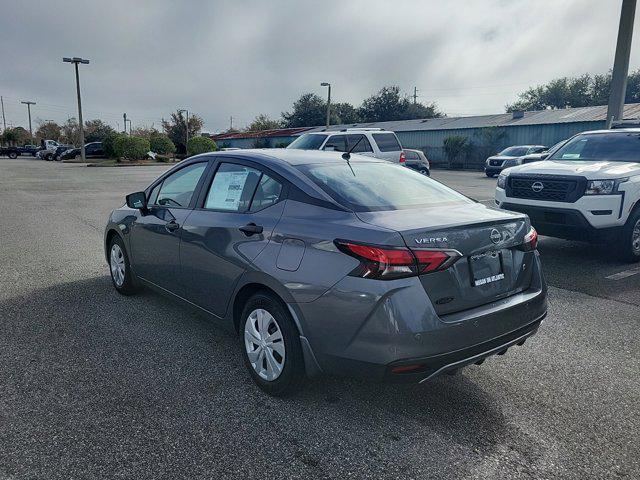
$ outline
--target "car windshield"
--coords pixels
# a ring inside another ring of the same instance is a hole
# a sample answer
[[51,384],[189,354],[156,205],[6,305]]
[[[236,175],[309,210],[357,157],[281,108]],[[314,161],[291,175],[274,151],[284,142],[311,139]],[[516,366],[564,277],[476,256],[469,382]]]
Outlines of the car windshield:
[[573,160],[606,161],[640,162],[640,133],[636,132],[613,132],[607,133],[581,134],[570,140],[563,146],[551,155],[547,160]]
[[526,155],[529,149],[529,147],[519,147],[515,146],[513,147],[509,147],[500,152],[498,155],[503,156],[510,156],[514,157]]
[[425,207],[437,205],[473,203],[473,201],[459,193],[411,169],[389,163],[341,163],[304,165],[297,167],[340,204],[355,211],[395,210]]
[[286,147],[289,149],[314,150],[318,150],[328,135],[314,134],[303,134]]

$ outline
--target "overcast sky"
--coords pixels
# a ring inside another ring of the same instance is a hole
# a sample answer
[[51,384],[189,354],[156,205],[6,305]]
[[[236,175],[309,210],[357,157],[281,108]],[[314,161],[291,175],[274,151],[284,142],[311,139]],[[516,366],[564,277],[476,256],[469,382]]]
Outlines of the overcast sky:
[[[434,101],[449,116],[498,113],[526,87],[561,76],[605,72],[612,67],[621,0],[352,1],[188,1],[125,1],[115,0],[51,1],[1,0],[0,29],[0,94],[4,96],[7,124],[28,126],[27,113],[20,100],[33,100],[32,117],[62,121],[77,114],[73,66],[62,62],[62,56],[81,56],[91,60],[91,65],[81,66],[81,84],[85,119],[100,118],[122,129],[122,113],[126,111],[135,126],[158,126],[161,118],[177,108],[187,108],[203,117],[207,132],[229,128],[229,117],[234,116],[234,126],[245,126],[256,114],[265,113],[276,118],[306,91],[327,95],[320,81],[332,82],[333,99],[357,104],[382,86],[396,84],[409,94],[416,85],[422,102]],[[637,31],[631,55],[631,69],[640,66]]]

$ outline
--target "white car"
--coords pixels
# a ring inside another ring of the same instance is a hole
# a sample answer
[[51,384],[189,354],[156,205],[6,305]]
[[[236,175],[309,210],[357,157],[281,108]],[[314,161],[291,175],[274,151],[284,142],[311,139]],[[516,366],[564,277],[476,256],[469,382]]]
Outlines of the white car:
[[611,242],[619,256],[628,261],[640,261],[640,128],[584,132],[573,137],[543,161],[508,168],[499,176],[495,193],[495,202],[498,207],[528,214],[532,223],[541,234],[567,239]]
[[378,128],[349,128],[338,131],[312,132],[303,134],[286,147],[287,149],[318,150],[337,151],[344,152],[349,151],[363,155],[370,156],[396,163],[405,163],[405,155],[395,133]]

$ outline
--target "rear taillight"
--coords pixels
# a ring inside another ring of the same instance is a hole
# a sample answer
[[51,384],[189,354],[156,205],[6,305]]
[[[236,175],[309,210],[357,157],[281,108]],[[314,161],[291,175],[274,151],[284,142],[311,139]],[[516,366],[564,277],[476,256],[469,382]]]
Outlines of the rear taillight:
[[454,250],[417,249],[413,250],[403,247],[388,247],[355,243],[336,239],[335,243],[340,251],[359,260],[361,264],[353,270],[349,275],[365,278],[388,280],[419,275],[446,269],[461,257],[460,253]]
[[538,236],[537,232],[534,227],[531,227],[529,231],[525,236],[523,242],[519,247],[520,250],[527,251],[532,251],[537,248]]
[[406,157],[404,152],[402,151],[400,155],[399,163],[405,163],[406,161]]

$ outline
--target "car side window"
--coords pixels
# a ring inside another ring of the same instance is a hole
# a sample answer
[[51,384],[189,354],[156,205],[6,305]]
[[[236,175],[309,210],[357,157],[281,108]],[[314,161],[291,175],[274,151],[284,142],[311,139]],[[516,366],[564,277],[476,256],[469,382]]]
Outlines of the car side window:
[[420,159],[419,155],[416,152],[408,151],[404,153],[407,160],[418,160]]
[[[160,187],[155,204],[168,207],[188,207],[194,192],[207,164],[206,162],[199,162],[183,168],[165,178]],[[149,198],[152,200],[154,191]]]
[[344,152],[348,150],[346,150],[345,139],[346,141],[345,135],[334,135],[329,138],[326,143],[323,149],[327,150],[327,147],[333,147],[337,151]]
[[370,144],[370,143],[365,135],[360,134],[358,135],[347,135],[347,149],[350,150],[355,146],[355,147],[352,151],[353,153],[374,152]]
[[259,183],[262,172],[256,169],[242,165],[226,163],[222,163],[216,172],[205,201],[204,208],[232,212],[243,212],[248,210],[253,196]]
[[252,200],[249,212],[255,212],[261,210],[278,202],[282,192],[282,184],[268,175],[263,173]]

